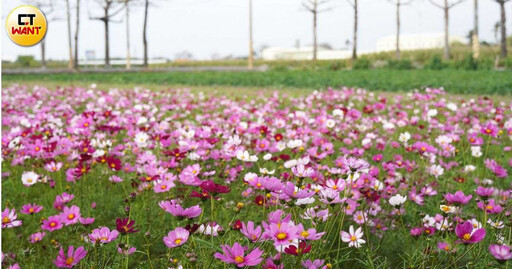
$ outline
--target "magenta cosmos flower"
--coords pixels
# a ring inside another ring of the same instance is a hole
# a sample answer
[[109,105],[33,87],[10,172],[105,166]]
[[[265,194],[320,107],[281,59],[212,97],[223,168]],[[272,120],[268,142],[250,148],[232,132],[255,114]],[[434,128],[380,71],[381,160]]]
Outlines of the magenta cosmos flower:
[[119,232],[115,230],[110,231],[108,227],[102,227],[100,228],[95,229],[91,232],[92,233],[88,235],[91,242],[97,244],[101,243],[103,244],[111,242],[117,239]]
[[17,220],[17,215],[15,209],[9,210],[11,209],[7,208],[2,212],[1,216],[2,218],[2,228],[11,228],[19,226],[23,225],[21,220]]
[[58,216],[51,216],[47,218],[49,219],[43,220],[43,223],[41,227],[43,230],[52,231],[61,229],[63,226],[63,224],[60,217]]
[[61,220],[66,226],[70,225],[75,224],[78,222],[80,217],[81,217],[80,213],[80,209],[78,206],[74,205],[73,205],[70,207],[65,206],[62,213],[59,215],[61,219]]
[[162,239],[167,247],[172,248],[178,247],[182,245],[188,241],[189,235],[190,234],[188,230],[187,230],[183,228],[179,227],[174,230],[170,231],[167,236]]
[[502,261],[511,259],[512,258],[512,254],[510,246],[504,245],[491,244],[489,247],[489,250],[492,255],[498,260],[502,260]]
[[474,230],[473,225],[470,221],[466,221],[465,223],[457,225],[455,231],[456,235],[461,239],[463,243],[467,244],[476,243],[484,239],[486,234],[486,230],[483,228],[475,229]]
[[453,204],[453,203],[462,204],[466,204],[471,200],[472,196],[473,195],[469,195],[465,196],[465,195],[462,191],[458,191],[453,194],[449,193],[445,194],[444,197],[448,203]]
[[63,248],[61,248],[58,255],[56,260],[52,262],[59,268],[71,268],[78,264],[80,260],[84,258],[87,254],[87,251],[83,248],[85,247],[78,247],[75,251],[73,246],[68,246],[67,256],[64,252]]
[[241,246],[238,242],[235,242],[232,248],[228,245],[221,245],[222,251],[223,249],[223,254],[219,253],[215,253],[214,257],[226,263],[234,264],[238,267],[254,266],[259,264],[264,259],[260,257],[264,252],[258,248],[253,249],[246,257],[245,254],[245,248]]
[[43,208],[44,207],[36,204],[25,204],[27,205],[23,205],[21,211],[20,209],[20,213],[27,214],[34,214],[40,212]]
[[184,209],[180,204],[176,203],[176,200],[172,200],[170,201],[161,201],[159,202],[159,206],[167,212],[172,214],[173,216],[183,218],[193,218],[198,217],[201,213],[202,211],[199,205]]

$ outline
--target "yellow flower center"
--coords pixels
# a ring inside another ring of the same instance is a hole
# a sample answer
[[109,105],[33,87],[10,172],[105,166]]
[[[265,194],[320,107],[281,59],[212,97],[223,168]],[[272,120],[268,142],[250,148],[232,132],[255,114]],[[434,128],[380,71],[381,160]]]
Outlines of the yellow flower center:
[[56,223],[55,222],[51,222],[50,225],[50,227],[55,227],[56,225]]
[[277,238],[280,240],[284,240],[287,236],[287,234],[283,232],[277,234]]
[[350,239],[352,241],[356,241],[357,239],[353,234]]
[[234,260],[235,260],[235,262],[239,264],[244,262],[244,258],[240,256],[236,256]]
[[463,235],[463,239],[467,241],[468,240],[470,240],[471,236],[469,233],[467,233]]
[[70,265],[73,264],[74,260],[74,258],[72,257],[68,257],[66,260],[66,265]]
[[303,231],[301,234],[302,237],[306,238],[310,235],[309,234],[307,231]]
[[75,215],[73,214],[69,214],[67,218],[70,220],[74,219],[75,217]]
[[36,146],[35,151],[39,151],[40,149],[40,147],[37,147]]
[[11,222],[9,221],[11,220],[7,217],[4,217],[3,216],[2,221],[3,224]]
[[34,208],[31,207],[28,211],[30,212],[28,213],[33,213],[35,211]]
[[178,245],[181,243],[182,239],[178,239],[180,238],[177,239],[173,242]]
[[337,184],[336,186],[335,184],[332,188],[332,189],[337,190],[338,188]]
[[167,188],[167,185],[162,185],[161,188],[163,190]]

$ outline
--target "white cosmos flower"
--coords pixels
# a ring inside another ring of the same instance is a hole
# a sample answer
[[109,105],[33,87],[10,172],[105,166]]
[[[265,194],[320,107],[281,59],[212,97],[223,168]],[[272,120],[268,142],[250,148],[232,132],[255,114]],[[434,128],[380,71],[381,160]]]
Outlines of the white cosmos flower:
[[353,247],[358,248],[367,241],[362,239],[363,235],[362,228],[360,227],[356,230],[354,232],[354,227],[351,225],[349,228],[349,232],[341,231],[341,238],[343,242],[345,242],[349,243],[349,247]]
[[392,197],[389,199],[389,203],[393,206],[399,206],[403,204],[407,199],[408,198],[399,194],[396,194],[396,195]]
[[284,163],[284,167],[289,169],[290,168],[296,165],[297,165],[298,162],[296,161],[298,160],[292,159],[290,160],[289,160]]
[[146,123],[148,122],[148,118],[142,116],[140,117],[139,117],[137,121],[137,125],[141,125]]
[[457,109],[457,105],[454,103],[448,103],[446,106],[449,110],[454,111],[458,110]]
[[295,205],[299,205],[297,206],[311,204],[315,202],[315,198],[311,197],[307,198],[298,199],[295,201]]
[[302,146],[303,145],[303,141],[299,139],[295,140],[292,140],[288,141],[287,146],[289,148],[297,148]]
[[335,109],[334,111],[333,109],[332,115],[340,118],[341,120],[344,116],[344,114],[343,110],[339,109]]
[[149,135],[143,132],[140,132],[135,135],[135,142],[139,148],[144,148],[148,146],[148,143]]
[[259,169],[260,173],[264,174],[273,175],[275,173],[275,169],[270,171],[268,169],[264,168],[261,168]]
[[328,119],[326,122],[326,127],[329,128],[333,128],[335,125],[335,121],[331,119]]
[[22,178],[21,178],[23,185],[28,186],[35,185],[33,184],[37,183],[37,182],[39,175],[34,172],[30,171],[31,172],[25,172],[22,174]]
[[264,155],[263,158],[265,160],[270,160],[272,158],[272,154],[268,153]]
[[253,180],[257,177],[257,174],[255,173],[250,172],[246,174],[245,173],[244,180],[245,181],[249,182]]

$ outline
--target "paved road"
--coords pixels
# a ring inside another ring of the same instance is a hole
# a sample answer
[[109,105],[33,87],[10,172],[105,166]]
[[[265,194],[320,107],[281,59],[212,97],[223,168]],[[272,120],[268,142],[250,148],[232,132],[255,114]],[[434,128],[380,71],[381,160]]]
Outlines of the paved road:
[[43,74],[66,73],[108,73],[151,72],[186,72],[209,71],[215,71],[222,72],[226,71],[235,72],[248,72],[246,71],[255,72],[260,72],[265,71],[269,68],[266,66],[258,66],[251,70],[246,67],[234,66],[201,66],[197,67],[179,67],[157,68],[152,68],[148,69],[137,67],[127,70],[123,68],[85,68],[78,71],[66,69],[55,69],[49,68],[45,69],[39,68],[30,68],[22,69],[24,68],[10,69],[2,69],[2,74]]

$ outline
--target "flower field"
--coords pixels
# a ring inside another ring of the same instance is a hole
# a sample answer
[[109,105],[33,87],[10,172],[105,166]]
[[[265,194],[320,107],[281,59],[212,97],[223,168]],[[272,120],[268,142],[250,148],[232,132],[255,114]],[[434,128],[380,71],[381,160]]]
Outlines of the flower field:
[[54,88],[17,86],[3,87],[2,95],[2,268],[397,268],[507,268],[512,257],[511,181],[512,165],[512,103],[481,98],[464,99],[447,95],[442,89],[428,89],[401,95],[378,95],[361,89],[341,88],[290,96],[279,92],[254,94],[250,97],[210,94],[189,90],[99,89],[92,85],[86,88],[74,87]]

